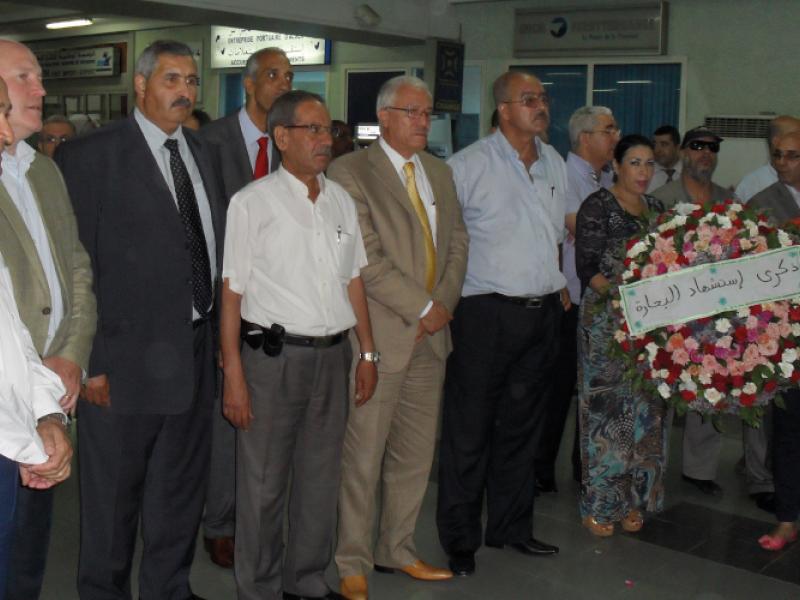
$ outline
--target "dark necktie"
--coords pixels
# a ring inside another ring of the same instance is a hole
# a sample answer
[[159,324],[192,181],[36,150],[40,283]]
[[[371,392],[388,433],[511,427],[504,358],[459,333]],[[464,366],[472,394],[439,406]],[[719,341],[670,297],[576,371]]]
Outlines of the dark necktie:
[[192,264],[193,305],[196,311],[203,317],[208,313],[212,298],[209,256],[193,186],[185,165],[179,153],[177,140],[168,138],[164,145],[170,151],[170,164],[180,216],[184,226],[187,241],[191,252]]
[[667,177],[666,182],[671,182],[676,171],[673,167],[669,169],[664,169],[665,174],[666,173]]
[[268,136],[264,136],[258,139],[259,148],[255,163],[253,178],[254,180],[266,176],[269,172],[269,160],[267,152],[268,146]]

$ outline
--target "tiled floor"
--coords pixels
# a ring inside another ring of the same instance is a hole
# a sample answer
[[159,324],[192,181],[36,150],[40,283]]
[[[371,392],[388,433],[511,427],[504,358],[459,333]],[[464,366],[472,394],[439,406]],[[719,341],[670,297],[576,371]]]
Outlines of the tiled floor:
[[[559,493],[539,497],[535,510],[535,536],[560,546],[562,552],[556,557],[530,558],[508,550],[482,549],[476,554],[477,572],[473,577],[429,584],[418,582],[402,575],[371,574],[369,582],[372,600],[570,600],[574,599],[711,600],[745,599],[800,600],[800,543],[776,554],[761,550],[755,540],[771,528],[772,518],[756,508],[746,495],[743,479],[734,472],[734,465],[741,455],[741,436],[738,425],[733,421],[725,437],[718,481],[726,491],[721,498],[706,497],[679,479],[681,427],[674,428],[668,488],[668,508],[663,514],[647,521],[640,535],[619,535],[606,539],[594,538],[579,525],[575,486],[566,459],[560,464]],[[78,542],[77,484],[74,478],[58,490],[54,533],[42,600],[76,600],[75,582]],[[191,578],[195,592],[209,600],[236,600],[232,574],[213,565],[199,545]],[[447,562],[438,544],[434,520],[436,485],[431,483],[417,530],[417,544],[423,559],[442,566]],[[331,567],[328,573],[330,584],[336,585],[336,571]],[[571,444],[572,438],[568,432],[565,442]]]

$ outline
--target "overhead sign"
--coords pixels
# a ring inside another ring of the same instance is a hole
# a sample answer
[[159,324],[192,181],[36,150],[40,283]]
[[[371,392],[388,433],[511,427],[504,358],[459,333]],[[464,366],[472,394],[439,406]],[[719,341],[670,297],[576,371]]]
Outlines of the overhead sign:
[[641,280],[631,284],[620,286],[620,290],[623,312],[631,334],[640,334],[662,326],[682,323],[728,311],[766,302],[780,300],[800,295],[800,248],[792,246],[714,263],[691,267],[670,273]]
[[285,51],[292,65],[319,65],[330,64],[330,40],[270,32],[215,26],[211,26],[211,68],[215,69],[244,67],[249,56],[260,49],[268,47],[278,47]]
[[114,76],[119,74],[117,54],[117,49],[112,46],[73,49],[36,50],[35,54],[43,72],[43,79],[55,79],[93,77],[105,77]]
[[667,1],[658,4],[590,9],[539,10],[519,9],[515,10],[514,39],[514,57],[582,55],[663,54],[666,50],[667,12]]

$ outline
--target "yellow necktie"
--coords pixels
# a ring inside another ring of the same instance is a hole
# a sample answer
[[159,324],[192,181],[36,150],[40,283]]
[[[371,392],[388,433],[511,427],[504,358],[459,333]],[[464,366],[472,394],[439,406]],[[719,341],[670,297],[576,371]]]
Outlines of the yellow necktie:
[[429,219],[416,185],[414,166],[413,162],[406,162],[403,168],[406,178],[406,183],[407,193],[417,215],[423,230],[424,236],[426,259],[426,290],[431,293],[435,284],[435,273],[436,269],[435,265],[436,255]]

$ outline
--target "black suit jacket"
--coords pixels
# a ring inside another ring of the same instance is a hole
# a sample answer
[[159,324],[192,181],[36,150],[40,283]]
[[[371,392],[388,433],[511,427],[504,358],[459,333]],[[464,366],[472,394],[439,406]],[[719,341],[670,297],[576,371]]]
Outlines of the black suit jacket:
[[[209,144],[217,170],[220,175],[224,192],[226,205],[232,196],[253,180],[253,174],[239,120],[239,110],[227,116],[220,118],[200,129],[200,137]],[[280,163],[280,154],[274,143],[269,163],[270,172],[276,171]]]
[[[178,208],[135,119],[131,117],[111,124],[60,148],[56,158],[62,170],[74,206],[81,240],[90,256],[95,275],[94,284],[97,298],[98,322],[89,368],[89,376],[104,374],[109,376],[112,410],[122,413],[178,414],[191,407],[195,385],[192,313],[191,257]],[[221,189],[205,145],[184,128],[184,134],[201,174],[211,209],[217,247],[217,274],[221,273],[222,242],[224,233],[224,209]],[[219,297],[219,276],[215,288]]]
[[752,197],[747,204],[748,207],[760,209],[769,209],[771,218],[778,226],[782,226],[788,221],[795,218],[800,217],[800,210],[792,195],[786,188],[782,182],[779,181],[771,185]]

